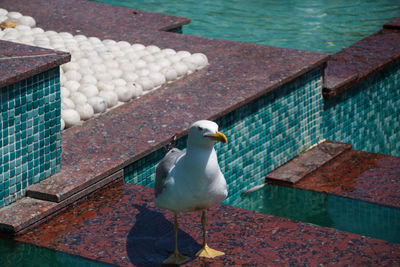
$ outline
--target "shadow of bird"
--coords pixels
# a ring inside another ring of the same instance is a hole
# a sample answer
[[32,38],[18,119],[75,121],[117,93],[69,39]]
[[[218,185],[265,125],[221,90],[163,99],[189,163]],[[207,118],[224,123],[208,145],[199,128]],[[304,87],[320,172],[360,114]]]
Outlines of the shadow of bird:
[[[128,256],[131,263],[137,266],[161,266],[163,261],[171,254],[174,242],[174,232],[172,223],[161,213],[157,211],[149,209],[146,205],[133,205],[139,212],[136,216],[136,222],[129,232],[127,238],[126,247]],[[186,255],[193,259],[195,258],[195,253],[202,247],[189,234],[179,229],[178,235],[179,241],[179,249]]]

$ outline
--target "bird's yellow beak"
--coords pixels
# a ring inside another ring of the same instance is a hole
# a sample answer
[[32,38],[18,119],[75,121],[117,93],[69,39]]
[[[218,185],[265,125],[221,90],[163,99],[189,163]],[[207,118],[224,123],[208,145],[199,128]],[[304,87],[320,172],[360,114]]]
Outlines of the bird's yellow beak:
[[216,141],[223,142],[221,143],[226,143],[228,141],[226,137],[223,133],[219,132],[215,133],[217,134],[207,134],[203,136],[208,137]]

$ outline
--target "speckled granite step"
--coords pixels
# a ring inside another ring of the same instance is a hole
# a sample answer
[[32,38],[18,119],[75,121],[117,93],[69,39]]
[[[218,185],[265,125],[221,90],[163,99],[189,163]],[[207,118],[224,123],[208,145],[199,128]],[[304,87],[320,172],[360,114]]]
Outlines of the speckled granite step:
[[118,180],[123,180],[123,171],[121,170],[84,189],[84,190],[78,192],[72,196],[60,202],[55,202],[42,200],[29,197],[26,197],[10,205],[0,209],[0,228],[1,232],[11,235],[19,234],[47,220],[51,217],[54,216],[64,208],[73,203],[108,184]]
[[348,150],[351,149],[351,145],[347,144],[329,141],[325,141],[310,150],[309,150],[301,154],[273,171],[266,176],[266,182],[281,182],[294,184],[300,181],[304,177],[309,174],[318,169],[325,164],[339,155]]
[[[335,265],[342,266],[396,266],[400,261],[400,245],[337,230],[303,223],[224,205],[220,205],[209,209],[207,218],[208,244],[213,248],[225,252],[224,256],[208,259],[193,256],[200,247],[202,240],[200,212],[183,213],[179,215],[179,244],[181,252],[192,258],[185,266],[325,266]],[[17,240],[121,266],[159,266],[172,251],[173,245],[173,213],[155,208],[153,202],[153,189],[121,182],[99,191],[83,202],[73,207],[66,212],[41,225],[32,231],[18,237]]]
[[386,22],[383,26],[383,28],[396,30],[400,30],[400,17],[398,17],[393,19],[388,22]]
[[400,16],[385,24],[383,29],[363,39],[333,55],[327,63],[324,79],[323,92],[323,96],[326,98],[334,97],[367,77],[389,65],[400,58],[400,35],[399,26]]
[[360,151],[351,149],[346,151],[313,172],[307,175],[296,184],[280,183],[280,185],[301,189],[315,191],[374,203],[391,207],[400,208],[400,158],[392,156]]
[[64,52],[47,49],[16,43],[0,40],[0,89],[10,84],[13,84],[17,82],[54,68],[62,64],[70,61],[70,54]]

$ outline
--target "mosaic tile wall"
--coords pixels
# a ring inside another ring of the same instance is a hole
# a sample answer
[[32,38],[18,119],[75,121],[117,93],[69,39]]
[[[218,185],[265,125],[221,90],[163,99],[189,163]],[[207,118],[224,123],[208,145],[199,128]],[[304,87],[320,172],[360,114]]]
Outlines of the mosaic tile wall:
[[328,139],[352,144],[354,149],[397,156],[400,156],[400,59],[390,66],[370,77],[346,91],[339,96],[325,102],[323,109],[323,129],[325,138]]
[[[322,98],[321,91],[321,70],[317,68],[305,74],[294,81],[284,85],[278,89],[220,118],[216,121],[219,125],[221,130],[228,138],[228,144],[215,144],[221,168],[227,180],[229,188],[229,198],[225,201],[228,203],[243,191],[255,185],[263,183],[265,175],[317,142],[322,138],[320,134]],[[126,167],[124,171],[125,181],[146,186],[154,187],[155,167],[165,154],[165,150],[161,149]],[[177,147],[184,148],[186,141],[183,139],[178,141]]]
[[0,203],[0,207],[7,205],[24,195],[26,187],[45,179],[59,170],[61,165],[61,127],[60,123],[61,109],[60,99],[59,68],[56,68],[0,89]]

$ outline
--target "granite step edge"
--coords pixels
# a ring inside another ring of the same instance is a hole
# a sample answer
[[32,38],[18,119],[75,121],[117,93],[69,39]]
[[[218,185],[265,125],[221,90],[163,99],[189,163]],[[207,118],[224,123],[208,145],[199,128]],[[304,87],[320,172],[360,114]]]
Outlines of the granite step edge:
[[[357,83],[390,65],[400,58],[400,50],[394,45],[395,41],[393,36],[400,36],[400,16],[382,25],[382,29],[332,55],[330,59],[327,63],[327,68],[324,75],[323,92],[324,98],[329,99],[340,94]],[[360,48],[364,51],[366,58],[359,58]],[[375,61],[374,66],[368,65],[370,60]],[[380,60],[376,61],[377,57]]]
[[282,165],[266,175],[265,180],[266,183],[282,183],[295,184],[303,178],[318,169],[338,156],[351,149],[353,145],[344,143],[336,142],[326,140],[313,148],[301,154]]
[[62,210],[70,205],[109,184],[118,180],[123,180],[123,170],[120,170],[96,183],[60,202],[55,202],[38,199],[31,197],[25,197],[18,201],[8,206],[3,207],[0,211],[0,233],[10,236],[13,236],[21,234],[56,215]]
[[383,28],[387,29],[396,30],[400,30],[400,17],[397,17],[393,19],[388,22],[386,22],[383,26]]

